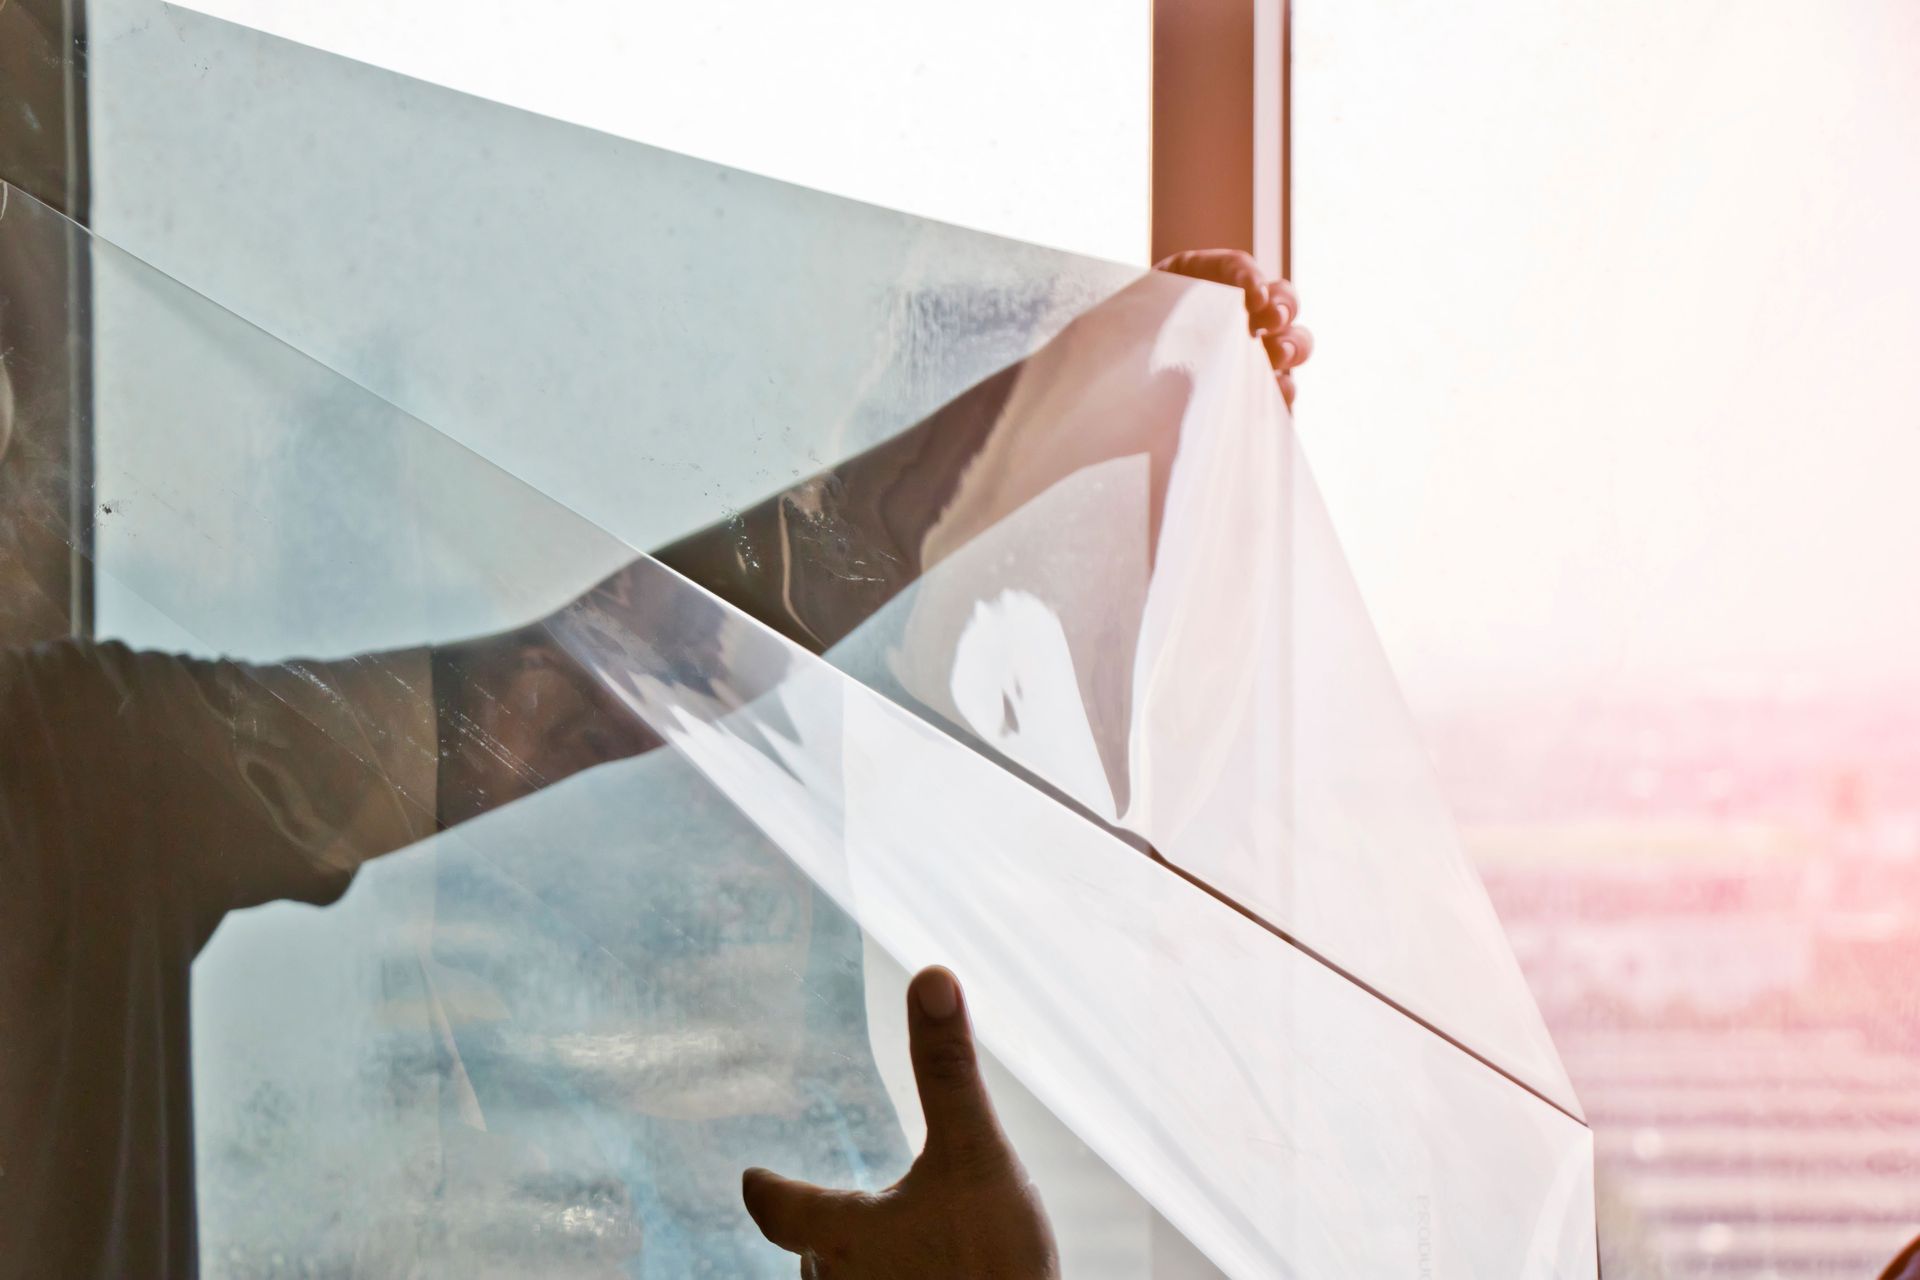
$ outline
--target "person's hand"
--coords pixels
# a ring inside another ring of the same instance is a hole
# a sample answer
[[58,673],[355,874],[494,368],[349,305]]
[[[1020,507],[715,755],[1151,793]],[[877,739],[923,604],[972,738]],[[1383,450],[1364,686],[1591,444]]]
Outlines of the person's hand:
[[1261,339],[1286,403],[1291,407],[1296,392],[1292,371],[1311,356],[1314,341],[1309,330],[1295,323],[1299,313],[1299,299],[1291,283],[1283,279],[1269,281],[1251,255],[1240,250],[1218,249],[1177,252],[1156,265],[1156,269],[1240,288],[1246,295],[1250,332]]
[[911,1056],[927,1128],[926,1147],[905,1176],[891,1188],[872,1194],[830,1190],[786,1179],[762,1169],[748,1169],[742,1180],[746,1209],[769,1241],[800,1256],[802,1280],[956,1280],[991,1277],[1000,1280],[1058,1280],[1057,1251],[1039,1196],[1001,1130],[979,1072],[969,1022],[956,978],[943,967],[921,970],[907,989]]

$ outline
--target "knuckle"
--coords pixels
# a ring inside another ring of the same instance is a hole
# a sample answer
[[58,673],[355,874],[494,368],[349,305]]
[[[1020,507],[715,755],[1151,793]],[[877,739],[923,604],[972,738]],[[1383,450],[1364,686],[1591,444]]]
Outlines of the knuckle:
[[959,1184],[980,1187],[1002,1187],[1018,1170],[1016,1158],[995,1129],[983,1128],[969,1133],[950,1143],[944,1154],[948,1172]]
[[942,1038],[924,1046],[920,1055],[921,1070],[929,1080],[947,1087],[970,1084],[977,1078],[977,1064],[972,1046],[963,1040],[955,1038]]

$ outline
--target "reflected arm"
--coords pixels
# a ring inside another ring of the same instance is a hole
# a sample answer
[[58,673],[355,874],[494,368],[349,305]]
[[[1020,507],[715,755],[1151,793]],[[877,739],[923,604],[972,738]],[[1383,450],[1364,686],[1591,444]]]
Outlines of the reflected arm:
[[[826,651],[920,575],[925,537],[995,425],[1017,375],[1017,365],[978,384],[916,427],[655,553],[660,562],[813,653]],[[449,826],[600,763],[644,752],[659,744],[658,738],[555,644],[549,619],[514,631],[436,648],[433,657],[433,680],[440,741],[438,820]],[[598,596],[616,597],[654,628],[685,628],[690,622],[664,605],[648,608],[645,571],[629,567],[603,582],[566,609],[586,608]],[[697,653],[701,636],[676,635],[673,648]]]

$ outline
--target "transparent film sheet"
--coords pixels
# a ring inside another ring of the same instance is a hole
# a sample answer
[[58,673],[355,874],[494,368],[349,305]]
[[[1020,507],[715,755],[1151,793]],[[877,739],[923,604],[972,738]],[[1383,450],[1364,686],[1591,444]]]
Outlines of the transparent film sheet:
[[[665,557],[774,625],[889,696],[1042,780],[1577,1115],[1579,1106],[1442,803],[1277,402],[1210,292],[860,204],[570,126],[146,0],[117,0],[91,17],[97,226],[110,238],[420,417],[635,547],[653,548],[730,518],[738,537],[707,540],[700,562]],[[888,444],[893,459],[849,470],[847,462]]]
[[[1572,1118],[1030,785],[714,601],[662,567],[650,564],[625,584],[626,598],[597,595],[552,620],[552,631],[908,969],[938,960],[971,974],[981,1036],[1043,1101],[1231,1275],[1395,1275],[1438,1257],[1459,1274],[1591,1275],[1593,1250],[1590,1134]],[[676,637],[698,637],[694,653],[642,636],[638,620],[671,613]],[[1398,1223],[1384,1220],[1391,1205],[1411,1207]]]
[[[910,1150],[881,1064],[898,1043],[868,1044],[870,938],[905,966],[940,957],[962,968],[988,1044],[1024,1084],[1229,1274],[1398,1273],[1428,1240],[1440,1274],[1591,1274],[1591,1200],[1583,1126],[1443,1036],[1103,829],[1095,781],[1116,776],[1082,730],[1098,714],[1055,638],[1085,624],[1060,588],[1011,592],[967,558],[1085,475],[1105,485],[1127,448],[1067,449],[1054,482],[1022,450],[1039,442],[1003,404],[950,467],[976,474],[1010,452],[1004,478],[950,504],[975,516],[891,594],[834,605],[846,633],[829,655],[901,700],[892,703],[420,424],[11,192],[0,235],[88,243],[94,284],[94,415],[127,417],[100,435],[87,519],[61,531],[96,569],[104,630],[147,645],[275,664],[211,668],[115,652],[116,673],[164,712],[198,715],[209,686],[282,732],[242,775],[259,805],[261,770],[297,793],[321,759],[355,798],[296,832],[331,880],[283,894],[216,867],[223,908],[278,897],[337,898],[357,863],[469,818],[414,850],[370,864],[337,907],[277,905],[228,917],[194,976],[200,1187],[208,1269],[248,1275],[276,1253],[386,1270],[399,1263],[545,1273],[784,1274],[786,1259],[755,1241],[735,1201],[739,1165],[762,1162],[829,1183],[880,1185]],[[1006,380],[1006,399],[1096,396],[1073,382],[1077,347],[1132,369],[1127,350],[1187,352],[1185,406],[1230,394],[1237,374],[1194,353],[1250,351],[1233,294],[1157,279],[1122,294]],[[1275,399],[1257,416],[1178,412],[1167,490],[1178,495],[1185,459],[1250,451],[1305,485]],[[964,712],[1010,671],[1021,703],[986,734]],[[1013,597],[1014,629],[914,628],[919,611],[990,616]],[[1150,618],[1180,521],[1168,496],[1140,616]],[[952,711],[914,698],[903,670],[945,671]],[[544,732],[541,699],[571,703],[595,732]],[[203,740],[156,732],[153,751],[208,762]],[[1127,794],[1195,793],[1127,768]],[[1137,618],[1119,631],[1136,650],[1169,651]],[[1245,613],[1208,615],[1216,644],[1249,624]],[[1136,481],[1118,518],[1148,520]],[[286,663],[286,653],[376,655]],[[962,660],[984,638],[985,667]]]
[[1081,309],[1139,276],[1142,271],[944,225],[629,141],[439,87],[154,0],[98,0],[89,7],[88,89],[94,190],[89,223],[97,233],[462,442],[637,547],[655,548],[896,433],[1042,342]]

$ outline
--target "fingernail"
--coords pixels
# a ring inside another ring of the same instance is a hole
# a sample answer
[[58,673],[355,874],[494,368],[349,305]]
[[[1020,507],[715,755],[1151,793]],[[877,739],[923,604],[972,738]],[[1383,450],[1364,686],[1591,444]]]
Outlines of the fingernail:
[[1281,351],[1283,358],[1286,362],[1290,363],[1294,360],[1296,352],[1296,344],[1291,341],[1283,341],[1280,345]]
[[935,1021],[948,1019],[957,1011],[959,1004],[959,990],[956,980],[948,970],[940,967],[933,967],[923,973],[916,984],[916,998],[924,1014]]

